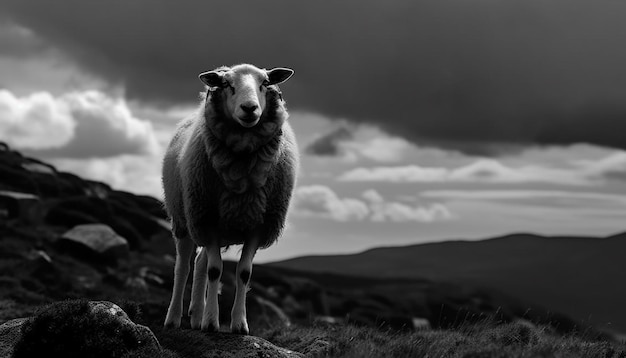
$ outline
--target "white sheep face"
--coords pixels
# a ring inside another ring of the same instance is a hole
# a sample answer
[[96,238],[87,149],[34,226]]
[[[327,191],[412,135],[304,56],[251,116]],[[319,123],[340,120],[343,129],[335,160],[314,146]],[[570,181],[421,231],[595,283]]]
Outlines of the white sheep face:
[[199,75],[201,81],[210,87],[218,87],[224,89],[221,92],[226,111],[240,125],[245,128],[250,128],[255,126],[259,121],[266,106],[266,95],[268,86],[274,85],[284,82],[292,76],[293,70],[285,68],[275,68],[271,70],[260,69],[252,65],[244,64],[228,68],[205,72]]

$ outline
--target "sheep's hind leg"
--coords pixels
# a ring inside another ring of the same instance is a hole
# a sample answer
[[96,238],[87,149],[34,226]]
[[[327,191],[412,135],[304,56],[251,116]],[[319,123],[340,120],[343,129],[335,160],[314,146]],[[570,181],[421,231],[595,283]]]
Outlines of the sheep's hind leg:
[[190,260],[194,247],[194,243],[187,237],[175,238],[176,246],[176,259],[174,273],[174,282],[170,304],[168,310],[164,324],[165,327],[180,327],[183,308],[183,295],[190,269]]
[[191,319],[191,329],[200,329],[205,308],[205,304],[207,283],[207,257],[206,248],[202,247],[197,252],[195,260],[191,300],[188,313]]
[[218,294],[221,275],[223,267],[219,244],[217,244],[206,247],[206,253],[208,260],[208,285],[206,301],[201,327],[202,331],[218,332],[220,328],[219,317]]
[[239,260],[236,271],[236,293],[231,315],[231,323],[230,328],[232,333],[249,335],[249,329],[246,316],[246,295],[249,287],[252,270],[252,262],[258,248],[258,240],[253,239],[248,241],[244,244],[240,260]]

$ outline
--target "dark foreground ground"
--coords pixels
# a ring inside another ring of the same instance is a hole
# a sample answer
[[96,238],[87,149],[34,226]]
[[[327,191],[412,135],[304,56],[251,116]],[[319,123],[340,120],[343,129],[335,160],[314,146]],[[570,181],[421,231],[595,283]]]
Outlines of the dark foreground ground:
[[[173,246],[161,204],[155,199],[114,190],[102,183],[84,180],[71,174],[58,172],[54,167],[18,153],[0,144],[0,324],[15,318],[30,317],[47,305],[67,300],[110,301],[122,306],[132,321],[150,327],[165,351],[149,356],[198,357],[237,355],[238,346],[247,342],[253,347],[260,344],[225,333],[216,336],[189,330],[188,319],[184,319],[182,330],[165,330],[161,327],[169,299],[173,269]],[[281,347],[310,356],[363,357],[626,357],[626,348],[618,337],[573,320],[566,316],[494,291],[434,279],[357,277],[304,271],[271,266],[255,265],[248,303],[248,313],[251,333]],[[104,255],[61,239],[69,229],[82,224],[105,224],[127,242]],[[220,300],[223,328],[228,327],[229,314],[234,294],[234,262],[225,262]],[[215,342],[232,342],[227,354],[215,354]],[[87,329],[77,329],[87,338],[98,336]],[[53,323],[59,317],[77,317],[71,313],[67,316],[50,314]],[[142,352],[127,351],[124,356],[141,356]],[[269,352],[258,350],[256,356],[271,356]],[[14,193],[27,193],[34,197],[25,197]],[[78,327],[88,321],[76,320]]]

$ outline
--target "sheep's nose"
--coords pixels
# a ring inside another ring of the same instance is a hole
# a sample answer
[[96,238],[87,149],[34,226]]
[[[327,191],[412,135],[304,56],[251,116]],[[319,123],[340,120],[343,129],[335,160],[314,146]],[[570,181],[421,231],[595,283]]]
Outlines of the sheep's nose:
[[255,112],[255,111],[258,107],[258,105],[254,104],[241,104],[240,106],[243,111],[248,114],[251,114]]

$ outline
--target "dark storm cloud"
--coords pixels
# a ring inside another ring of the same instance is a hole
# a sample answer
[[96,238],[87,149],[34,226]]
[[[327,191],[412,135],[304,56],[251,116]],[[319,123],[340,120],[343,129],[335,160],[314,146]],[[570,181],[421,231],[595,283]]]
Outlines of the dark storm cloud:
[[291,108],[314,110],[331,116],[375,123],[387,131],[414,141],[474,153],[489,153],[516,145],[589,143],[626,149],[626,141],[618,134],[626,132],[626,20],[626,2],[609,0],[474,0],[315,1],[294,3],[287,0],[250,1],[245,3],[230,1],[163,1],[146,0],[93,2],[81,1],[3,0],[2,12],[69,52],[87,68],[112,79],[125,81],[129,97],[154,102],[173,103],[192,100],[199,87],[196,73],[225,64],[248,62],[267,67],[288,66],[296,69],[296,76],[283,86]]
[[336,156],[342,153],[339,146],[341,142],[348,140],[353,138],[352,132],[347,128],[342,126],[334,130],[315,139],[309,144],[305,148],[306,153],[321,156]]

